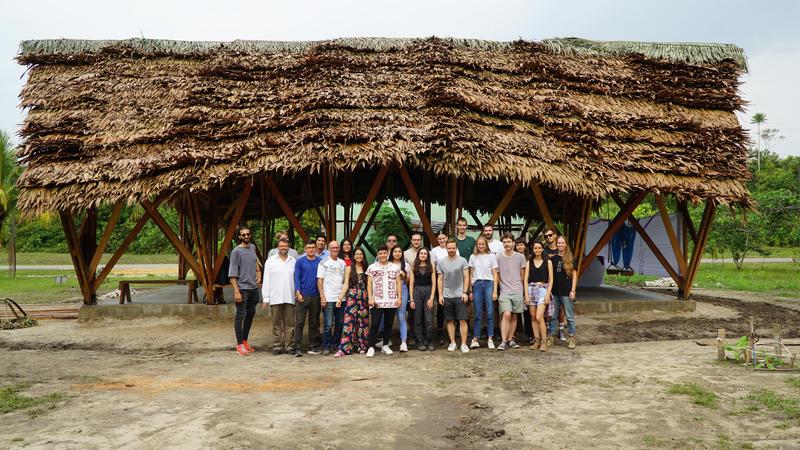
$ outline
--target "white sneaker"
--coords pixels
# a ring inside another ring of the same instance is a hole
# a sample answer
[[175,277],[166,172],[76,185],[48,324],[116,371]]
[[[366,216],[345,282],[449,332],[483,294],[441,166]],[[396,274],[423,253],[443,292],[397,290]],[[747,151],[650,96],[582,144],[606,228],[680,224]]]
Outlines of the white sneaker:
[[381,350],[383,354],[389,355],[393,354],[393,352],[388,345],[384,345]]
[[487,347],[490,349],[495,349],[495,346],[493,341],[490,337],[487,342]]
[[465,344],[462,344],[460,349],[462,353],[468,353],[470,351],[469,347]]
[[407,352],[408,350],[407,344],[406,342],[402,342],[399,349],[400,352]]
[[562,341],[566,341],[567,339],[564,333],[564,332],[563,328],[560,328],[559,331],[559,340]]
[[456,350],[456,344],[454,343],[450,343],[447,349],[448,352],[452,352]]
[[374,347],[370,347],[367,351],[366,353],[366,357],[370,358],[374,357],[375,351]]
[[479,342],[477,339],[473,339],[470,345],[470,348],[479,348],[480,346]]

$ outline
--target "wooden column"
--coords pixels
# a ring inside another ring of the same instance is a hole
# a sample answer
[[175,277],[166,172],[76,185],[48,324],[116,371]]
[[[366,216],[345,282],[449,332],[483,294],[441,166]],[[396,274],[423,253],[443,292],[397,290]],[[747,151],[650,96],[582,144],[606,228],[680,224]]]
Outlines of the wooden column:
[[703,215],[695,244],[683,283],[682,289],[679,289],[679,298],[688,299],[690,295],[693,281],[700,263],[713,221],[716,206],[713,200],[707,199]]
[[403,166],[399,166],[398,171],[414,206],[417,212],[419,218],[422,223],[425,236],[432,242],[436,242],[429,217],[429,210],[430,206],[428,203],[428,210],[424,207],[408,173],[406,168]]
[[349,239],[354,242],[359,235],[362,226],[372,204],[379,192],[390,166],[386,165],[379,170],[367,196],[362,206],[356,221],[349,235]]
[[492,215],[487,221],[484,225],[494,225],[497,220],[505,211],[511,201],[513,197],[520,185],[519,182],[516,181],[510,184],[506,192],[500,201]]

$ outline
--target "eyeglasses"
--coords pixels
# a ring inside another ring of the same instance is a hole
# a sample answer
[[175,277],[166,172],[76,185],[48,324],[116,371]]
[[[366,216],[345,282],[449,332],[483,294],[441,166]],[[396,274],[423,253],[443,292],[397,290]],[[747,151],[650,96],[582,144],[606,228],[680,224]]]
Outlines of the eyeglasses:
[[554,234],[552,233],[548,233],[550,234],[545,234],[545,237],[549,238],[554,236]]
[[240,236],[243,237],[250,237],[251,235],[251,233],[241,233]]

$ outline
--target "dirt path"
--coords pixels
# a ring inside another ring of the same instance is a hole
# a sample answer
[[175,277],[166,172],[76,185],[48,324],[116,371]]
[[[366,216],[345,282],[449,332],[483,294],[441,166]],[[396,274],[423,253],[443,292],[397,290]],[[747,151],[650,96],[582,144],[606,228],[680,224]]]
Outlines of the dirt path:
[[[0,447],[67,447],[98,448],[209,447],[213,448],[270,447],[442,448],[491,446],[505,448],[740,448],[774,446],[785,449],[800,446],[800,419],[760,406],[747,398],[765,388],[786,399],[800,399],[800,391],[786,382],[799,374],[751,372],[736,366],[716,364],[713,347],[700,346],[691,340],[585,345],[587,341],[617,341],[674,338],[683,322],[679,337],[709,341],[719,323],[734,324],[740,322],[741,306],[700,302],[697,312],[678,317],[655,312],[628,317],[580,317],[582,343],[575,352],[559,346],[546,354],[523,349],[503,353],[481,349],[465,355],[440,351],[351,358],[274,356],[263,350],[243,359],[230,350],[231,326],[222,322],[188,323],[168,319],[80,324],[73,321],[44,321],[40,327],[0,333],[0,385],[31,381],[27,394],[65,393],[67,398],[42,411],[16,411],[0,415]],[[666,393],[675,384],[694,383],[717,396],[714,408],[693,404],[690,397]],[[268,345],[266,322],[256,322],[253,341],[257,348]],[[789,313],[770,304],[758,310],[763,323]],[[785,322],[799,322],[795,316],[785,316]]]

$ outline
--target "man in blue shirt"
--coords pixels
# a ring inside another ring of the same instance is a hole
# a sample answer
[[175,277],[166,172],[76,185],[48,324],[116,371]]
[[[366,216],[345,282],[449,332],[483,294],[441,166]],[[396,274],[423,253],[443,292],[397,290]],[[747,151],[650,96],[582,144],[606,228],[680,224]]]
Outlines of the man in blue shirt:
[[302,356],[301,346],[303,331],[307,312],[309,317],[309,327],[308,331],[309,345],[308,354],[321,354],[321,342],[319,324],[321,305],[320,295],[317,285],[317,278],[318,266],[321,260],[316,254],[317,247],[315,240],[309,240],[305,245],[305,254],[296,261],[294,276],[295,296],[296,300],[295,307],[295,313],[294,356],[298,357]]

